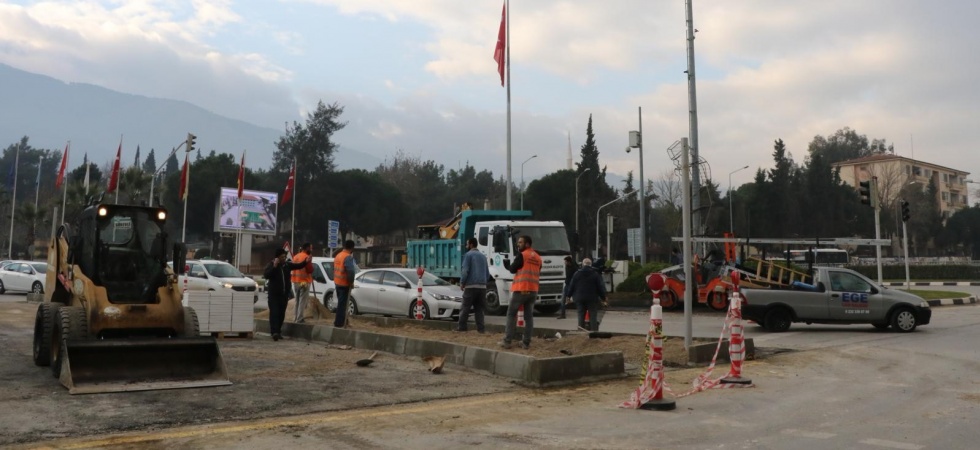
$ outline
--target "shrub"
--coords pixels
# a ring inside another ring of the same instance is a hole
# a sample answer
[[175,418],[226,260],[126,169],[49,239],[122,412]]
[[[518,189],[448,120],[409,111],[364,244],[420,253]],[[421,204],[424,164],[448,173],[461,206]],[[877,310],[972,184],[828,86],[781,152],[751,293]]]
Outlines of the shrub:
[[635,292],[639,293],[648,291],[645,277],[651,273],[659,271],[669,266],[669,264],[661,262],[651,262],[642,266],[639,263],[629,262],[629,276],[615,288],[617,292]]

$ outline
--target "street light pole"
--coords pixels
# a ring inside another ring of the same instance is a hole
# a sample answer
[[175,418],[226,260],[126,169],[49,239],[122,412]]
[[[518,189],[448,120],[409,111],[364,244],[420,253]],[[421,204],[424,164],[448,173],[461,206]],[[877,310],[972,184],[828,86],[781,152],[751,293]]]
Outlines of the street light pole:
[[625,193],[621,196],[614,200],[602,205],[597,209],[596,218],[596,242],[595,240],[596,249],[594,257],[597,258],[599,257],[599,223],[600,213],[601,209],[618,201],[619,201],[636,192],[635,189]]
[[521,210],[524,211],[524,193],[525,189],[524,182],[524,165],[532,159],[538,156],[535,154],[525,160],[521,165]]
[[733,222],[733,214],[732,191],[731,187],[732,185],[731,178],[732,174],[748,168],[750,166],[746,165],[729,173],[728,177],[729,179],[729,186],[728,193],[730,206],[729,210],[730,216],[730,226],[729,231],[734,235]]
[[638,106],[638,115],[639,131],[630,131],[629,138],[629,145],[626,149],[627,153],[634,147],[638,148],[639,154],[639,212],[640,216],[639,220],[641,249],[640,256],[640,265],[646,265],[646,203],[643,158],[642,127],[642,108]]

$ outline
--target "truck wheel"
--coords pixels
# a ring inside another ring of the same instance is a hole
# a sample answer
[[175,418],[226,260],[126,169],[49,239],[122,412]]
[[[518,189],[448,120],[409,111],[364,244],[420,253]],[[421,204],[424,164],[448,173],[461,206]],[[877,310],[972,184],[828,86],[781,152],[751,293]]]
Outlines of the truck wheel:
[[555,313],[560,310],[560,305],[544,305],[540,306],[535,306],[535,309],[542,315],[550,315]]
[[44,302],[40,304],[38,308],[35,321],[33,345],[33,359],[36,366],[48,366],[51,362],[51,347],[54,330],[55,313],[60,306],[60,304]]
[[678,297],[673,291],[668,289],[662,292],[660,296],[660,303],[663,310],[670,311],[678,309],[680,306],[680,302],[678,301]]
[[711,292],[708,296],[708,305],[712,310],[719,311],[727,311],[729,303],[727,293]]
[[486,304],[485,310],[488,315],[503,315],[507,309],[501,306],[500,298],[495,283],[487,289],[485,296]]
[[55,378],[59,378],[61,374],[67,342],[69,340],[83,339],[87,337],[88,330],[86,313],[84,307],[66,307],[59,307],[55,315],[54,326],[54,338],[52,342],[51,353],[51,365],[52,373]]
[[189,307],[183,307],[184,315],[184,332],[182,337],[196,337],[200,336],[200,326],[198,317],[195,310]]
[[778,307],[771,310],[765,315],[764,322],[764,327],[768,330],[774,332],[784,332],[790,328],[792,321],[792,317],[789,310],[783,307]]
[[891,321],[891,324],[894,329],[900,332],[905,333],[911,332],[915,330],[917,326],[917,319],[914,312],[908,308],[900,308],[893,313]]

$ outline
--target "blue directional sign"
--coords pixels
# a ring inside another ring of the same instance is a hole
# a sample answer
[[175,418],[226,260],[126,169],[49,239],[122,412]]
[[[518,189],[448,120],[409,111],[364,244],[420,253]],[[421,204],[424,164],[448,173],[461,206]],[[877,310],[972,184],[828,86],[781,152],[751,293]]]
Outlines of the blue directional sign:
[[340,242],[339,221],[329,220],[328,223],[328,248],[337,248],[341,247]]

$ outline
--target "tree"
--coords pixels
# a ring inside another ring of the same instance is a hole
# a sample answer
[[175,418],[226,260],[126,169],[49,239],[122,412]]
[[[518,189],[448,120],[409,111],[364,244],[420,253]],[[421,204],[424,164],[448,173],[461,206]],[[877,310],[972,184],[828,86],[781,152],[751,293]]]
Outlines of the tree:
[[[413,229],[418,225],[444,223],[454,215],[453,203],[449,198],[451,194],[445,180],[443,166],[431,160],[422,161],[420,157],[409,155],[400,150],[390,162],[386,161],[377,167],[374,172],[397,188],[402,194],[402,198],[410,208],[403,223],[406,228]],[[471,200],[456,197],[459,202]]]
[[320,100],[314,112],[308,114],[305,126],[294,122],[276,144],[277,149],[273,155],[273,161],[272,172],[288,173],[292,166],[294,158],[303,170],[298,170],[297,181],[312,181],[315,174],[335,171],[334,157],[339,145],[332,141],[333,134],[343,129],[347,124],[338,120],[345,109],[336,103],[326,106]]
[[156,164],[155,155],[155,151],[152,147],[144,160],[142,164],[142,170],[146,173],[151,174],[155,173],[157,168]]
[[808,152],[812,155],[819,152],[829,164],[870,156],[877,154],[894,153],[894,148],[883,140],[876,139],[870,142],[865,135],[860,135],[848,127],[844,127],[828,137],[815,136],[809,145]]
[[[389,233],[402,228],[403,218],[408,209],[402,199],[399,190],[377,173],[357,169],[335,172],[330,179],[330,188],[335,195],[347,191],[356,195],[336,195],[340,202],[331,206],[330,211],[320,215],[319,223],[325,224],[329,216],[339,220],[342,233],[353,232],[360,236],[370,236]],[[321,240],[326,240],[326,226],[322,235],[316,236]]]
[[596,229],[600,224],[595,223],[595,214],[600,206],[616,198],[616,193],[607,183],[605,179],[606,173],[606,167],[600,168],[598,157],[599,153],[592,125],[592,118],[590,114],[586,130],[586,141],[582,146],[580,151],[581,161],[577,164],[576,177],[583,174],[584,170],[589,169],[588,173],[579,179],[580,205],[580,215],[579,220],[582,225],[579,232],[580,244],[587,249],[598,249],[598,243],[593,242]]

